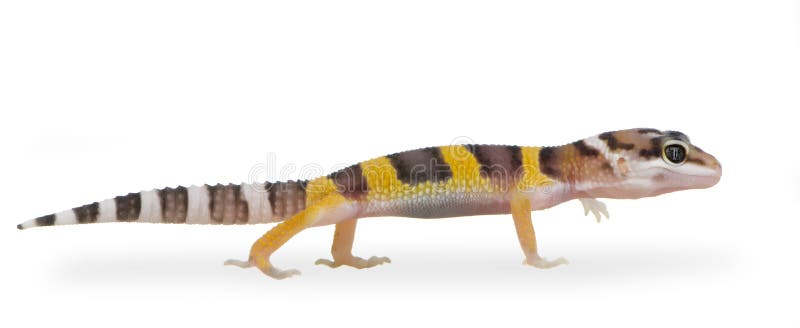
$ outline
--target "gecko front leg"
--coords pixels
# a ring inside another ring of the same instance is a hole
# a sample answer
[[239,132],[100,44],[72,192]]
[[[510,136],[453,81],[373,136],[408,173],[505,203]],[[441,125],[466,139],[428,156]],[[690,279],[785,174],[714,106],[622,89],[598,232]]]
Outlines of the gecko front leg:
[[588,215],[590,211],[595,217],[599,224],[603,215],[608,219],[611,218],[604,203],[593,198],[578,198],[584,208],[585,216],[589,216]]
[[535,233],[532,223],[531,216],[532,207],[529,199],[522,194],[517,193],[512,196],[511,205],[511,211],[520,245],[526,257],[524,264],[530,265],[542,269],[554,267],[563,264],[568,264],[568,261],[562,257],[552,261],[549,261],[538,254],[538,250]]
[[350,219],[336,224],[331,252],[333,257],[333,261],[326,259],[318,259],[314,264],[321,265],[325,265],[334,268],[344,265],[353,267],[359,269],[368,268],[385,263],[392,263],[388,257],[381,257],[373,256],[368,259],[364,259],[352,255],[352,249],[357,221],[357,219]]

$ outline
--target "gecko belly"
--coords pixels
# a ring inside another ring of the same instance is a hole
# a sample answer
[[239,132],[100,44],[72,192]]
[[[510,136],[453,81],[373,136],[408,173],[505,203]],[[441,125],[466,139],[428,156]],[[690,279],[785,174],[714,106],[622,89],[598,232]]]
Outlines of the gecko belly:
[[444,193],[436,195],[412,197],[391,200],[371,201],[365,205],[362,217],[392,216],[416,218],[441,218],[478,215],[505,214],[510,213],[509,199],[506,195],[494,193]]

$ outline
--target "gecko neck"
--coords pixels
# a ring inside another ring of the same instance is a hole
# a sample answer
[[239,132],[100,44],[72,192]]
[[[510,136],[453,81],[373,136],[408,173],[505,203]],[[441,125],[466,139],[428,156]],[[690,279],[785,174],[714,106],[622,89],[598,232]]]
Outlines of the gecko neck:
[[525,191],[525,193],[531,202],[533,210],[539,210],[546,209],[571,200],[584,197],[581,193],[576,192],[574,188],[568,184],[558,181],[553,181],[550,185],[542,186]]
[[544,147],[540,153],[540,170],[553,181],[554,189],[552,198],[562,202],[574,199],[603,197],[603,190],[618,184],[622,179],[617,173],[616,163],[611,162],[607,159],[607,155],[590,146],[582,139],[573,143],[555,147]]

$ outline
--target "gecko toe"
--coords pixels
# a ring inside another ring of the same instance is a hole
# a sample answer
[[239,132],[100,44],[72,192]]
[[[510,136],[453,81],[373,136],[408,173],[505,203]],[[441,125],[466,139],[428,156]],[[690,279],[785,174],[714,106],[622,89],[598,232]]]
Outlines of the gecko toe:
[[523,264],[525,264],[541,269],[547,269],[555,267],[561,265],[565,265],[569,263],[565,258],[561,257],[554,260],[550,261],[544,258],[535,255],[527,257]]
[[272,278],[280,280],[288,278],[296,275],[300,275],[301,273],[300,271],[295,269],[281,270],[277,268],[273,267],[270,267],[270,268],[266,270],[262,270],[266,275]]
[[251,262],[249,261],[245,261],[233,259],[229,259],[224,262],[223,265],[232,266],[236,266],[242,268],[248,268],[253,266]]
[[333,261],[326,259],[319,259],[314,263],[317,265],[324,265],[328,266],[332,268],[336,268],[342,266],[349,266],[358,269],[370,268],[379,265],[386,263],[391,263],[391,260],[387,257],[381,257],[373,256],[368,259],[364,259],[359,257],[351,256],[350,257],[335,259]]

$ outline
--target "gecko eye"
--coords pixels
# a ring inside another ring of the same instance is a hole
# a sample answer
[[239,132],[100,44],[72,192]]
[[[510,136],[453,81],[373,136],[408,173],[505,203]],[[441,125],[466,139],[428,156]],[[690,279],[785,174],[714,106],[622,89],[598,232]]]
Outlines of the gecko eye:
[[687,153],[687,148],[685,144],[680,141],[675,140],[665,143],[662,154],[664,160],[671,164],[676,165],[682,164],[686,161]]

